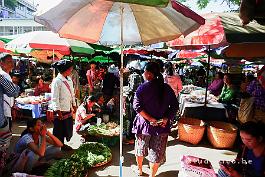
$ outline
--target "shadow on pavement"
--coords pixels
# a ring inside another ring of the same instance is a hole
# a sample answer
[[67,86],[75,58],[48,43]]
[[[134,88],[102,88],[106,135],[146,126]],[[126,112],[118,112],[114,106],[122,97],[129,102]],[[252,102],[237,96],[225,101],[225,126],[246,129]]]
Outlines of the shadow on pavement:
[[175,171],[171,170],[173,171],[166,171],[158,174],[156,177],[171,177],[176,176],[177,177],[179,173],[179,171]]

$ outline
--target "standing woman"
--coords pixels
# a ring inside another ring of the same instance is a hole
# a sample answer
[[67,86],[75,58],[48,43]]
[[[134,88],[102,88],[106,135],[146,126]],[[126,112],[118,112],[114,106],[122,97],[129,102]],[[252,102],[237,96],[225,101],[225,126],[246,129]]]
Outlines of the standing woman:
[[89,95],[90,95],[95,92],[95,87],[98,83],[99,82],[98,73],[97,66],[96,62],[92,61],[91,63],[90,61],[90,69],[86,71],[88,72],[86,73],[89,89]]
[[56,78],[53,79],[51,89],[52,99],[51,98],[53,109],[57,114],[59,116],[54,119],[54,126],[53,133],[64,145],[61,150],[69,150],[69,147],[64,144],[64,137],[69,142],[73,134],[73,128],[72,107],[75,113],[76,109],[76,106],[74,90],[73,83],[70,77],[69,77],[73,69],[73,64],[71,61],[67,60],[61,60],[57,62],[53,64],[53,68],[54,66],[59,72],[59,73]]
[[151,177],[154,177],[157,171],[160,164],[164,159],[167,143],[168,134],[170,133],[170,125],[177,111],[178,106],[178,102],[175,94],[172,88],[168,84],[164,83],[163,77],[160,71],[159,65],[154,62],[150,62],[146,64],[144,72],[144,78],[147,82],[144,83],[139,86],[135,94],[133,106],[137,114],[133,123],[132,132],[136,134],[135,147],[135,151],[137,166],[138,167],[137,171],[138,175],[142,175],[142,165],[144,157],[147,156],[150,164]]
[[165,65],[165,75],[164,77],[165,83],[169,84],[174,91],[176,96],[178,97],[178,96],[182,89],[183,88],[181,79],[179,75],[174,73],[174,71],[173,64],[171,62],[167,62]]

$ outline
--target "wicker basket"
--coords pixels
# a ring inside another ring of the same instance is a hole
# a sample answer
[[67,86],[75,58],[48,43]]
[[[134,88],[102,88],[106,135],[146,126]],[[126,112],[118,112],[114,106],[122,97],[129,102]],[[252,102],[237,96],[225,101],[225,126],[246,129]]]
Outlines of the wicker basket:
[[202,120],[191,118],[180,118],[178,122],[178,129],[179,139],[180,141],[184,141],[189,143],[194,144],[194,145],[199,143],[203,137],[204,132],[205,128],[205,124]]
[[238,128],[235,126],[229,123],[222,122],[218,121],[210,121],[212,122],[208,122],[207,133],[208,138],[212,145],[216,148],[232,148],[236,138]]

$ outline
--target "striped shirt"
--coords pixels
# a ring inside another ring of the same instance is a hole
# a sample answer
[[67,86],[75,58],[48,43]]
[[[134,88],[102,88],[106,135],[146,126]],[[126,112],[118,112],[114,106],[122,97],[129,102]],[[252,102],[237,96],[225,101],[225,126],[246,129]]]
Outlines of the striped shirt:
[[[4,95],[4,115],[7,117],[11,117],[11,108],[13,107],[14,103],[14,97],[10,97],[5,94]],[[12,81],[11,77],[10,76],[10,75],[0,68],[0,74],[4,76],[4,77],[10,81]]]
[[15,85],[10,81],[6,79],[3,75],[0,75],[0,127],[2,127],[4,125],[5,121],[4,111],[3,106],[4,103],[3,96],[5,94],[10,97],[14,97],[18,96],[19,92],[19,87]]

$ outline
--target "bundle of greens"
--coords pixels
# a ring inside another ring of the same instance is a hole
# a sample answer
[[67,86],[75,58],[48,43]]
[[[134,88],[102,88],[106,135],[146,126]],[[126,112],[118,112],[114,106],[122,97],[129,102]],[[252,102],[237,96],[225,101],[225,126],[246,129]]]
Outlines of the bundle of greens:
[[83,162],[87,164],[88,166],[93,167],[97,165],[103,163],[108,162],[110,161],[112,157],[111,150],[106,146],[100,143],[92,142],[88,143],[87,143],[80,146],[77,150],[72,156],[72,158],[79,159]]
[[114,122],[110,122],[106,124],[104,123],[103,123],[99,125],[91,125],[88,129],[88,131],[87,129],[89,135],[96,136],[119,136],[119,133],[120,129],[119,125]]
[[82,177],[86,175],[87,170],[88,169],[84,168],[84,164],[79,162],[80,161],[74,161],[74,160],[70,158],[68,159],[62,159],[54,163],[46,172],[44,176],[47,177],[53,177],[57,176],[64,177]]
[[71,157],[67,159],[63,159],[54,163],[45,173],[45,177],[53,177],[57,176],[64,177],[80,177],[85,176],[89,168],[94,167],[108,163],[111,159],[112,157],[111,150],[106,146],[100,143],[93,142],[89,142],[91,143],[82,144]]

